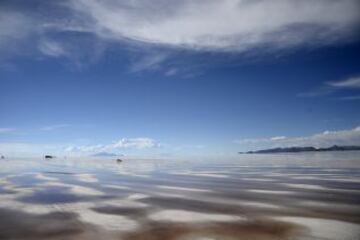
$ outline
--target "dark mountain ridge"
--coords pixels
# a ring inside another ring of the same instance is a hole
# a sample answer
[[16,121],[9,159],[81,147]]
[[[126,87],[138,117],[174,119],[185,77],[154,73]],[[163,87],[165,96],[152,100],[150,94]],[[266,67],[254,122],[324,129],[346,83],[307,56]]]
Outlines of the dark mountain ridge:
[[295,147],[276,148],[266,149],[254,151],[240,152],[239,153],[239,154],[243,154],[272,153],[289,153],[308,152],[318,152],[337,151],[353,151],[360,150],[360,146],[343,146],[333,145],[333,146],[325,148],[316,148],[311,146],[303,147],[299,147],[293,146]]

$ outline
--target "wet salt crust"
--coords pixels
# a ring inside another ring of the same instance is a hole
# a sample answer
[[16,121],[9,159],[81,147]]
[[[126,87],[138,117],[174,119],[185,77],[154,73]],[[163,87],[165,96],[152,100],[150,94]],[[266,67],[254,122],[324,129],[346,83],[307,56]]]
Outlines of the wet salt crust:
[[233,162],[226,164],[209,163],[203,164],[184,164],[173,162],[144,161],[130,162],[124,161],[120,167],[114,162],[102,164],[88,160],[60,163],[53,165],[37,159],[24,161],[13,159],[5,169],[0,169],[0,239],[90,240],[97,239],[154,240],[227,239],[287,240],[291,239],[354,240],[360,236],[360,210],[359,205],[360,193],[355,189],[360,189],[360,170],[343,168],[295,167],[290,168],[277,165],[273,167],[244,166],[241,162]]

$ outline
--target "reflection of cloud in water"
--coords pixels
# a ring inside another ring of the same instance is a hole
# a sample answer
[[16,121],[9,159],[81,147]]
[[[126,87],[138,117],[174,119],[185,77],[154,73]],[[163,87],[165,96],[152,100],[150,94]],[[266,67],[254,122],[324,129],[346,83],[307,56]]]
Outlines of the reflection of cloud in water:
[[150,197],[149,196],[145,194],[139,193],[133,193],[135,194],[130,194],[127,198],[127,199],[134,200],[138,200],[146,198]]
[[306,227],[310,229],[310,233],[308,233],[308,239],[320,239],[353,240],[358,239],[360,235],[360,227],[358,224],[348,223],[341,221],[332,220],[324,219],[311,218],[295,217],[278,217],[277,220],[294,223],[295,224],[299,224]]
[[285,183],[282,185],[284,185],[291,188],[295,188],[311,190],[325,190],[328,189],[324,187],[319,185],[305,184],[295,184]]
[[164,210],[157,212],[150,215],[149,218],[156,221],[161,221],[182,222],[219,222],[226,221],[224,222],[233,221],[246,220],[246,218],[232,215],[218,214],[209,214],[190,211],[178,210]]
[[94,182],[98,182],[98,180],[96,176],[92,174],[78,174],[74,176],[80,181],[85,182],[90,182],[90,183]]
[[316,201],[307,200],[303,201],[299,201],[297,204],[300,206],[306,207],[321,208],[333,209],[345,211],[355,211],[359,213],[360,215],[360,209],[355,205],[346,204],[342,204],[331,202],[326,202]]
[[290,178],[300,180],[321,180],[324,178],[312,176],[293,176]]
[[254,201],[238,201],[237,203],[241,206],[249,207],[266,208],[273,208],[277,209],[281,208],[281,206],[269,203],[258,202]]
[[338,182],[353,183],[360,183],[360,178],[340,178],[337,177],[333,178],[328,178],[323,180],[332,181]]
[[140,226],[137,222],[126,217],[115,215],[106,214],[102,214],[92,210],[86,209],[84,209],[80,211],[76,211],[82,221],[100,226],[108,230],[126,231],[133,230],[134,230]]
[[98,206],[104,206],[121,207],[140,208],[150,207],[149,206],[149,204],[143,203],[135,200],[127,199],[109,199],[111,200],[107,200],[100,202],[102,203],[95,205]]
[[295,194],[296,192],[291,191],[275,190],[271,190],[255,189],[249,189],[251,190],[247,190],[250,192],[264,194],[271,194],[280,195]]
[[183,191],[200,192],[211,192],[211,190],[201,189],[196,188],[182,187],[171,186],[161,185],[163,186],[158,186],[158,188],[172,190],[179,191]]
[[186,171],[182,171],[180,172],[170,172],[170,174],[177,175],[193,176],[200,177],[220,178],[226,178],[230,177],[224,174],[215,172],[206,172]]
[[57,178],[43,174],[44,173],[39,173],[35,175],[35,178],[42,180],[49,181],[56,181],[59,179]]
[[101,185],[104,187],[113,189],[124,190],[129,190],[130,188],[130,187],[118,185],[108,184],[103,184],[105,185]]
[[253,181],[266,182],[274,182],[274,179],[262,178],[246,178],[242,177],[241,180]]
[[47,207],[49,206],[34,204],[24,203],[16,200],[14,196],[8,195],[6,196],[2,195],[0,199],[0,208],[5,208],[3,209],[22,211],[27,213],[40,214],[44,214],[49,213],[54,211],[54,209]]
[[81,186],[77,186],[75,185],[70,188],[70,192],[75,194],[82,195],[88,195],[99,196],[104,195],[104,193],[91,188]]

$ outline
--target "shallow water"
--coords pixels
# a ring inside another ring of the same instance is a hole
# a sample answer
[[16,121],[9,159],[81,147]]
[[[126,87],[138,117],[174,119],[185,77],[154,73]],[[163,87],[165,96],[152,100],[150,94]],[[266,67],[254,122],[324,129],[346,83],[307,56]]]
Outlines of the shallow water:
[[351,240],[360,239],[360,154],[355,152],[338,153],[270,155],[246,155],[224,160],[213,159],[201,160],[145,160],[127,159],[119,164],[112,159],[9,159],[1,160],[0,181],[0,239],[155,239],[169,240],[203,239],[335,239]]

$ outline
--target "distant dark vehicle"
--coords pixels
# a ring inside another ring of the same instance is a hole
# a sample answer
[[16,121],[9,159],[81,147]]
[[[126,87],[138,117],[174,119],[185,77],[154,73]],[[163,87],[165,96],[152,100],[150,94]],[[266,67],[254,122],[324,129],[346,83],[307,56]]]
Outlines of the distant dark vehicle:
[[124,160],[120,159],[117,159],[116,162],[118,163],[120,163]]
[[1,155],[0,159],[1,157],[1,159],[5,159],[5,156]]
[[55,158],[55,156],[49,155],[45,155],[45,159],[51,159]]

